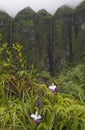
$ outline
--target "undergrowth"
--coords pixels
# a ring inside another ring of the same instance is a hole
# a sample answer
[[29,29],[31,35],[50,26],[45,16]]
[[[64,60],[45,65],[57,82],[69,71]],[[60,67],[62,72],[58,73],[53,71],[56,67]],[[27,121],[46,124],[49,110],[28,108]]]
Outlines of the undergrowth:
[[[23,53],[23,47],[19,44],[17,43],[10,47],[6,44],[2,45],[4,46],[0,48],[1,61],[0,59],[0,129],[3,130],[7,129],[12,130],[85,130],[85,96],[84,92],[85,82],[85,74],[84,72],[85,68],[85,64],[80,64],[74,68],[72,68],[65,72],[62,72],[57,78],[55,77],[51,77],[49,73],[44,71],[40,72],[39,74],[33,65],[27,69],[25,56],[24,58]],[[33,119],[31,118],[31,114],[36,112],[34,111],[38,111],[41,116],[41,119],[40,119],[38,124],[35,124]],[[57,92],[53,93],[49,90],[49,86],[53,81],[56,86],[56,91]]]

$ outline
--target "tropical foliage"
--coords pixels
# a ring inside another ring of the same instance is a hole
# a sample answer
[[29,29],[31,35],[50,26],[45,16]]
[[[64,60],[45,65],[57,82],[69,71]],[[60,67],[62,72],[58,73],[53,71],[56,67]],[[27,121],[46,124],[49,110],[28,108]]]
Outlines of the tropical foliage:
[[[39,75],[38,73],[34,68],[33,66],[27,70],[26,69],[26,61],[24,56],[23,55],[23,48],[21,44],[16,43],[14,44],[13,44],[12,48],[5,44],[0,48],[0,52],[2,56],[0,63],[1,63],[0,70],[0,126],[1,130],[6,130],[4,129],[13,130],[65,130],[84,130],[85,128],[85,97],[84,91],[85,81],[85,74],[84,72],[85,68],[85,64],[81,64],[75,67],[68,69],[65,70],[56,78],[51,77],[49,73],[44,71],[42,71]],[[37,124],[34,121],[31,117],[31,114],[35,113],[36,111],[38,112],[41,117],[41,118]],[[56,92],[52,93],[49,88],[49,86],[53,81],[56,86]],[[17,60],[17,65],[16,63]]]
[[6,13],[0,12],[0,130],[61,130],[85,130],[85,43],[85,3],[84,0],[81,4],[76,7],[76,9],[72,9],[67,6],[61,6],[52,17],[48,12],[43,9],[36,13],[29,7],[26,8],[19,12],[14,19],[10,18]]

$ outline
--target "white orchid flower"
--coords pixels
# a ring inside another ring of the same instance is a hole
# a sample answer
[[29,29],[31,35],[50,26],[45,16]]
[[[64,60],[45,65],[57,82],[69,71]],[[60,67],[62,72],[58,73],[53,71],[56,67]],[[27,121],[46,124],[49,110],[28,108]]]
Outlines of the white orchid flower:
[[55,86],[53,82],[52,85],[49,86],[49,89],[52,90],[50,91],[54,93],[56,88],[56,84]]
[[39,121],[40,118],[41,120],[41,116],[37,114],[39,113],[36,111],[35,114],[31,114],[32,119],[33,118],[35,123],[37,124]]

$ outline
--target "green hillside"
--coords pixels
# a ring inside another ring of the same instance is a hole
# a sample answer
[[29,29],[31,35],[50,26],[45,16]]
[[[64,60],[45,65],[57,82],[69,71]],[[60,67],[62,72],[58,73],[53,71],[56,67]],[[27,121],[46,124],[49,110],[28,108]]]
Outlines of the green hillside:
[[4,12],[0,11],[0,130],[85,130],[85,1],[81,2],[75,9],[73,9],[65,5],[58,8],[53,16],[49,14],[46,10],[42,9],[36,13],[29,7],[25,8],[18,13],[15,18],[11,18]]

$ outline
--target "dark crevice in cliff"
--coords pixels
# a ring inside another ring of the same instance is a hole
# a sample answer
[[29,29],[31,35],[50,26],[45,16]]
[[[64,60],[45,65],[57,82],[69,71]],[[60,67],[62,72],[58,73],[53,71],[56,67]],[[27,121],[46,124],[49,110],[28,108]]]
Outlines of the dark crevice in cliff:
[[73,62],[73,58],[75,59],[79,59],[84,56],[85,48],[85,37],[84,39],[85,33],[85,2],[83,2],[74,10],[72,9],[67,6],[63,6],[58,9],[54,15],[55,16],[51,16],[47,11],[43,9],[39,11],[36,13],[30,8],[29,7],[24,9],[18,13],[14,19],[13,19],[6,14],[7,13],[0,12],[0,32],[2,35],[2,43],[8,42],[10,46],[11,45],[15,42],[17,42],[23,45],[23,50],[29,64],[29,65],[33,63],[38,69],[43,70],[41,69],[48,70],[53,74],[53,73],[56,69],[64,67],[67,62]]

